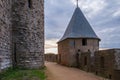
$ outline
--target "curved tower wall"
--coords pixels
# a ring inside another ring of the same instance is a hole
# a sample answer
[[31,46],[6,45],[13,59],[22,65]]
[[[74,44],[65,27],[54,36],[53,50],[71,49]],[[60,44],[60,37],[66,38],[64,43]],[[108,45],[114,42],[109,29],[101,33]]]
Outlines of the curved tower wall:
[[12,11],[13,11],[12,18],[12,25],[13,35],[12,42],[13,40],[13,45],[14,65],[21,66],[19,67],[26,68],[40,68],[44,66],[44,4],[44,0],[13,0]]
[[11,36],[12,38],[11,31],[11,8],[12,0],[0,0],[0,73],[1,71],[2,70],[12,66],[12,59],[11,58],[12,54],[11,43],[12,45],[11,40]]
[[87,44],[86,45],[82,45],[82,38],[77,38],[75,39],[67,39],[58,43],[58,52],[60,57],[58,58],[60,58],[59,61],[61,62],[58,62],[64,65],[71,66],[72,66],[76,64],[76,55],[78,52],[79,50],[80,52],[81,53],[89,52],[90,51],[91,52],[91,56],[94,56],[94,52],[99,50],[99,40],[97,39],[90,39],[86,38],[87,42]]

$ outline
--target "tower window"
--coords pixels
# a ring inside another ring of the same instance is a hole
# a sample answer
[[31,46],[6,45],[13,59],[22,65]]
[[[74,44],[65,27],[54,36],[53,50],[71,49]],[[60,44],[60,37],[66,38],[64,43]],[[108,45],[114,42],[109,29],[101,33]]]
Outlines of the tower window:
[[87,65],[87,56],[85,56],[84,59],[84,65]]
[[109,75],[109,79],[112,79],[112,75]]
[[87,39],[82,39],[82,45],[85,46],[87,45]]
[[32,8],[32,0],[28,0],[28,7],[31,8]]
[[105,68],[104,67],[105,60],[104,57],[100,57],[100,62],[101,68]]

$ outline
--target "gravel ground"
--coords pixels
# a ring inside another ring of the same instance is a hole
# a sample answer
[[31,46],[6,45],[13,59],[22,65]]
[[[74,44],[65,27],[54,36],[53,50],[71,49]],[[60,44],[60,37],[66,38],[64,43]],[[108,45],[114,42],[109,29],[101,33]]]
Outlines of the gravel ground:
[[47,76],[47,80],[106,80],[102,78],[95,75],[91,73],[89,73],[82,71],[79,69],[73,68],[62,66],[58,64],[49,62],[46,62],[45,64],[47,68],[46,72]]

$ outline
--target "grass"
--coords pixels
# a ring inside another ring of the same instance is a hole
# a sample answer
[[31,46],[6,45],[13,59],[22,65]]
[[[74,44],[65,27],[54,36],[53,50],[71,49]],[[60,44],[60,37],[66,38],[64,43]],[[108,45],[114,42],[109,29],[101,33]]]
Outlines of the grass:
[[14,69],[10,69],[12,68],[9,69],[6,71],[0,74],[0,80],[45,80],[46,77],[45,74],[44,70],[28,70]]

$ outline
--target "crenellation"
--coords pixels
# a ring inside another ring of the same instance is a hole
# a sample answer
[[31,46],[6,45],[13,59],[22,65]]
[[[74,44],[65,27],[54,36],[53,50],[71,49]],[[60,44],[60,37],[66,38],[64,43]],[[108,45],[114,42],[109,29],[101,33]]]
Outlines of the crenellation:
[[[63,65],[71,67],[75,67],[80,68],[80,69],[88,72],[92,72],[97,75],[104,77],[110,80],[120,80],[120,49],[113,49],[103,50],[99,50],[99,44],[100,38],[98,37],[97,36],[91,27],[89,23],[80,9],[79,6],[77,6],[72,17],[68,26],[63,36],[58,42],[58,63]],[[47,61],[51,61],[51,60],[55,59],[54,55],[45,54],[47,55],[45,57]]]

